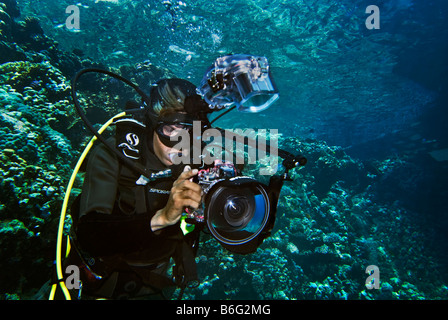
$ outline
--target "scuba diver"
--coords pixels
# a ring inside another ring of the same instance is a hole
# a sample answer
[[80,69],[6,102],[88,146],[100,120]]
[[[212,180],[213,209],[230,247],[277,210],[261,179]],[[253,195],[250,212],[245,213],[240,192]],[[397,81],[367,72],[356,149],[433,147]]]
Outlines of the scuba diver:
[[[165,276],[171,256],[175,258],[177,271],[175,278],[191,281],[195,276],[193,243],[184,237],[178,224],[184,207],[198,208],[201,201],[201,186],[189,180],[199,171],[186,166],[175,181],[168,179],[142,185],[136,184],[140,176],[120,163],[115,154],[111,153],[104,145],[100,144],[93,151],[88,160],[85,178],[78,204],[79,212],[72,229],[72,251],[66,263],[80,266],[83,295],[113,299],[119,299],[149,295],[162,294],[164,288],[175,284]],[[186,113],[184,107],[185,99],[196,94],[196,86],[186,80],[178,79],[164,79],[152,87],[150,108],[157,114],[156,127],[152,125],[154,121],[147,116],[144,122],[132,122],[133,140],[124,142],[116,141],[117,148],[123,148],[129,158],[138,158],[148,168],[155,173],[177,166],[171,162],[170,155],[180,153],[171,146],[164,144],[177,129],[192,127],[194,120],[200,120]],[[174,118],[182,118],[182,124],[173,122]],[[122,132],[121,124],[117,121],[117,131]],[[131,145],[135,155],[129,154]],[[129,123],[125,123],[128,132]]]
[[[306,159],[279,149],[278,155],[284,158],[285,174],[272,176],[268,186],[246,177],[231,163],[215,161],[212,165],[197,165],[193,158],[194,139],[199,139],[200,150],[206,143],[193,134],[195,124],[200,124],[201,133],[228,110],[209,122],[209,115],[214,111],[237,107],[239,111],[256,112],[266,109],[279,96],[272,81],[266,58],[246,55],[228,55],[218,59],[205,75],[199,88],[187,80],[175,78],[159,80],[151,89],[149,97],[134,87],[142,97],[142,105],[131,100],[126,106],[131,116],[114,118],[115,136],[106,141],[82,115],[75,94],[73,94],[75,106],[88,127],[101,141],[89,155],[81,194],[74,200],[71,210],[72,224],[69,235],[69,251],[63,263],[59,256],[61,249],[57,248],[57,260],[65,267],[75,265],[79,270],[80,285],[67,295],[59,266],[50,299],[66,298],[97,299],[169,298],[176,287],[181,289],[178,298],[182,297],[185,288],[199,285],[195,260],[199,242],[199,234],[205,228],[229,251],[241,254],[253,253],[273,229],[278,198],[284,180],[290,180],[288,170],[306,164]],[[188,133],[190,149],[178,149],[178,134],[183,131]],[[180,155],[190,159],[189,165],[175,161]],[[75,83],[81,71],[72,83],[72,94],[75,90]],[[131,84],[117,75],[101,71]],[[61,285],[62,291],[56,289],[57,282]],[[60,231],[64,221],[61,214]]]

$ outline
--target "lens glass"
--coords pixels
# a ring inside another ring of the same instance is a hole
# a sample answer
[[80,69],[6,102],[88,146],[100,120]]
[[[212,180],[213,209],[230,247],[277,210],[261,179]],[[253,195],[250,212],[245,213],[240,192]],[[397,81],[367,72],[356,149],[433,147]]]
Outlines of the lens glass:
[[243,244],[253,239],[262,232],[268,220],[270,212],[270,203],[266,192],[262,185],[251,179],[248,183],[232,186],[221,186],[214,188],[207,204],[206,213],[207,226],[212,234],[220,241],[227,244],[236,245]]
[[223,211],[223,215],[226,222],[231,226],[237,229],[240,228],[244,228],[253,216],[253,211],[254,213],[253,207],[249,202],[251,201],[245,197],[236,195],[228,198],[224,206]]

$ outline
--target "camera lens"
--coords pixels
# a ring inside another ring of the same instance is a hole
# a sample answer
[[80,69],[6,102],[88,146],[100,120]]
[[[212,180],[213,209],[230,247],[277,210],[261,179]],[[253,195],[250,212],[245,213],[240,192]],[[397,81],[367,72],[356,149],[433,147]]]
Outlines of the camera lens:
[[230,226],[237,228],[244,228],[253,216],[254,210],[253,206],[250,206],[247,198],[235,196],[236,197],[230,197],[225,204],[223,210],[223,214],[226,221]]
[[238,245],[246,243],[257,237],[264,229],[270,217],[270,202],[264,186],[253,179],[246,177],[238,177],[216,183],[208,192],[205,203],[205,220],[210,233],[223,244],[234,245]]

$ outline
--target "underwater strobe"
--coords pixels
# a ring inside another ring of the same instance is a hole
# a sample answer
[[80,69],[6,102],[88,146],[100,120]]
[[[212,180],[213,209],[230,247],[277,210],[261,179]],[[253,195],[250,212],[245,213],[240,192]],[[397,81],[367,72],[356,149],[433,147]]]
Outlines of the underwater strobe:
[[270,72],[270,66],[266,57],[248,55],[246,54],[237,54],[235,55],[228,55],[217,58],[215,62],[207,71],[204,76],[199,89],[200,93],[211,108],[226,108],[234,106],[241,112],[259,112],[266,109],[279,98],[278,91]]

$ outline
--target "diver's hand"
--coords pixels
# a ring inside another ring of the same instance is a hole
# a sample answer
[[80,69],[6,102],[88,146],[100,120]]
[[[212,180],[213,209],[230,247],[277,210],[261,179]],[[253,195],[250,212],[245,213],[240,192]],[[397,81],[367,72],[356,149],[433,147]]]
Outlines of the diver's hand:
[[185,207],[191,207],[195,209],[199,207],[201,200],[201,194],[202,190],[200,186],[189,180],[198,173],[198,169],[191,170],[190,166],[186,166],[183,172],[173,184],[168,201],[165,207],[157,212],[151,220],[151,227],[152,231],[156,231],[168,226],[176,224],[179,220]]

